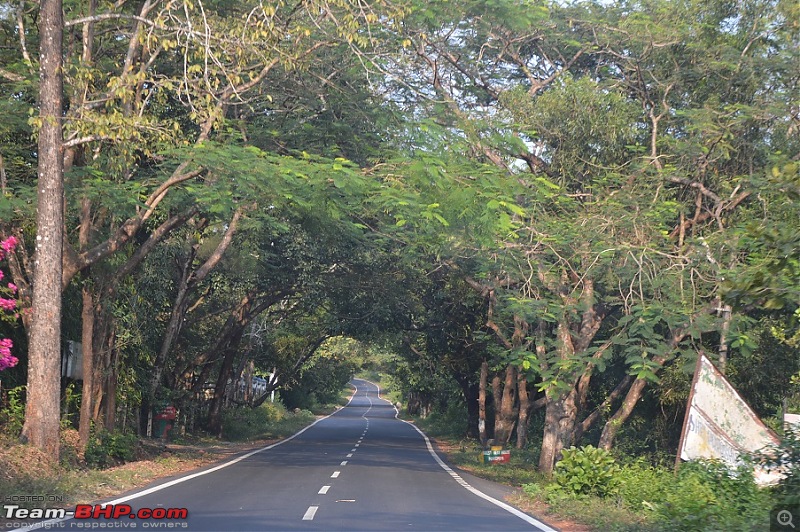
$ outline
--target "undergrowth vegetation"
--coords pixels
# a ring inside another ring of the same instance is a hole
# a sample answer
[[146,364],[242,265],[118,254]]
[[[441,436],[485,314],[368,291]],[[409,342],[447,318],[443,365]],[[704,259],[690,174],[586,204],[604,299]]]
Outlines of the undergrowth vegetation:
[[315,417],[311,411],[298,409],[290,412],[279,402],[272,403],[266,402],[260,406],[255,408],[246,407],[236,408],[226,410],[223,416],[223,436],[230,441],[247,441],[285,437],[293,434],[305,426],[314,421]]

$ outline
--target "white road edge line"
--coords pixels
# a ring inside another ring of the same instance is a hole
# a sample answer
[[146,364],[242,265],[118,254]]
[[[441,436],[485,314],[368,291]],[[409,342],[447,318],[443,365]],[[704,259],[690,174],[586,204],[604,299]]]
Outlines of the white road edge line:
[[[282,440],[267,446],[255,450],[221,464],[212,468],[182,477],[173,480],[138,492],[109,501],[101,503],[101,506],[120,504],[156,492],[192,479],[212,473],[235,464],[245,459],[267,450],[274,448],[287,442],[297,437],[318,423],[336,414],[339,410],[337,411],[314,421],[314,422],[292,435]],[[43,528],[48,529],[57,523],[72,520],[73,516],[61,519],[54,519],[34,524],[28,527],[17,529],[20,532],[26,532]],[[345,406],[349,406],[355,396],[358,389],[356,389]]]
[[307,510],[303,516],[302,520],[306,521],[313,520],[316,513],[319,507],[317,506],[310,506]]
[[[415,425],[399,418],[399,412],[396,406],[392,405],[396,413],[394,418],[413,427],[423,438],[429,452],[436,462],[457,482],[466,489],[477,496],[501,508],[525,521],[530,524],[537,527],[543,532],[558,532],[557,530],[519,510],[478,490],[468,483],[442,460],[435,451],[427,435]],[[382,399],[380,396],[380,388],[374,383],[366,380],[378,388],[378,396]]]

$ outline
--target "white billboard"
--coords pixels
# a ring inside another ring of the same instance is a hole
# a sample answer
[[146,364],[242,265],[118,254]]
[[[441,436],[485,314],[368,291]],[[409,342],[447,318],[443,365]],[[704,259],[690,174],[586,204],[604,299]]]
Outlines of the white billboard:
[[[678,456],[681,460],[718,459],[728,464],[733,468],[741,464],[740,455],[760,451],[766,447],[778,444],[779,440],[776,434],[763,423],[725,378],[705,355],[700,354],[694,377],[682,433]],[[759,484],[772,484],[781,478],[777,473],[770,473],[757,468],[755,472],[756,480]]]

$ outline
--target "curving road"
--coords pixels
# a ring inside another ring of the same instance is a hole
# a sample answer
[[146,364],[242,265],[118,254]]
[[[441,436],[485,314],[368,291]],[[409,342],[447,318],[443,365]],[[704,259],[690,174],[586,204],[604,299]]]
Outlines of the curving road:
[[[107,504],[129,505],[134,513],[141,508],[187,508],[188,518],[156,521],[123,517],[118,519],[68,519],[45,522],[49,529],[104,528],[171,528],[208,531],[319,530],[431,531],[435,530],[548,531],[552,528],[485,493],[498,488],[484,481],[466,480],[448,468],[433,451],[426,437],[412,425],[397,419],[395,407],[379,397],[379,389],[368,381],[353,379],[356,391],[348,405],[290,438],[222,464],[117,498]],[[472,486],[481,484],[481,491]]]

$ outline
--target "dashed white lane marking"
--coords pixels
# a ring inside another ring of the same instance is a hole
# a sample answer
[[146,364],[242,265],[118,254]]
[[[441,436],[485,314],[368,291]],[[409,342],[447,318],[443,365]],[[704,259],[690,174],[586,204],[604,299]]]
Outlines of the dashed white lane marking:
[[353,453],[348,453],[346,456],[346,458],[351,458],[353,455]]
[[319,490],[318,494],[327,494],[327,493],[331,486],[327,485],[325,486],[321,486],[323,487]]
[[331,478],[338,478],[340,474],[340,471],[335,471],[331,476]]
[[360,442],[358,443],[356,443],[355,446],[356,448],[360,446]]
[[351,452],[354,452],[358,449],[354,447],[355,448],[351,449]]
[[302,519],[303,520],[313,520],[316,512],[317,512],[318,508],[318,506],[310,506],[305,513]]
[[348,462],[346,461],[342,461],[340,465],[343,466],[347,465]]

